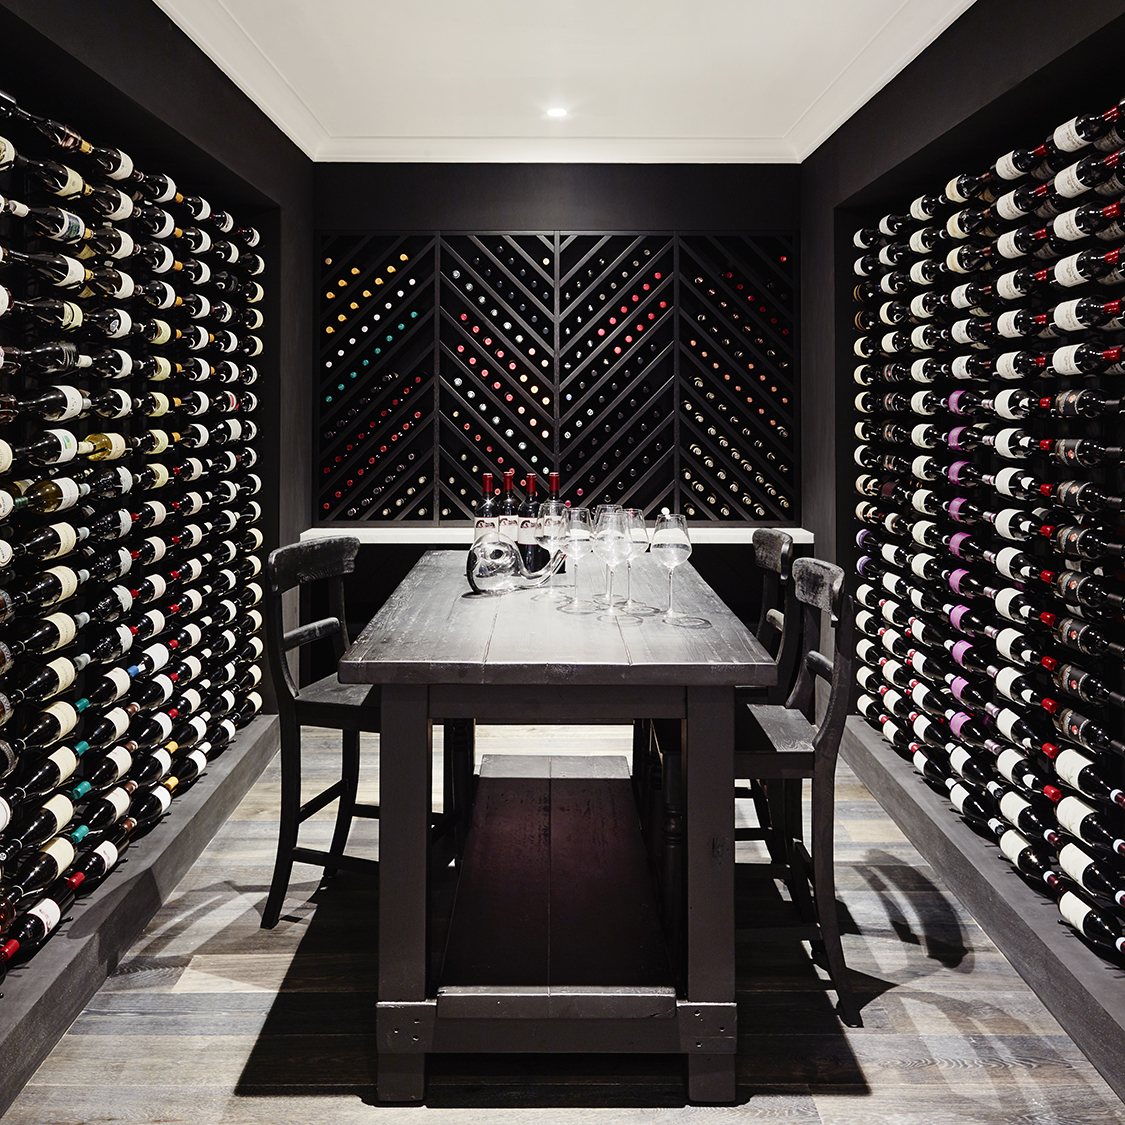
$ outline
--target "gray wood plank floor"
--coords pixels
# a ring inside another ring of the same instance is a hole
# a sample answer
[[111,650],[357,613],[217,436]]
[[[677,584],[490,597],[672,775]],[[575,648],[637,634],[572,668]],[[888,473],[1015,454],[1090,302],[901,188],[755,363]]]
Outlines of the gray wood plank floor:
[[[782,1122],[788,1125],[945,1125],[954,1123],[1070,1125],[1125,1122],[1125,1107],[842,762],[838,783],[837,858],[839,894],[849,917],[844,949],[865,1001],[863,1029],[843,1029],[833,1015],[822,977],[802,946],[749,944],[740,950],[740,1105],[726,1108],[685,1107],[679,1059],[665,1056],[450,1056],[431,1059],[426,1107],[379,1107],[372,1102],[372,1007],[375,985],[376,896],[356,880],[318,891],[316,869],[298,865],[281,922],[273,932],[258,929],[273,858],[279,773],[273,763],[4,1117],[4,1125],[69,1125],[110,1122],[303,1125],[309,1122],[382,1123],[570,1122]],[[630,733],[625,727],[481,728],[477,747],[486,752],[629,753]],[[307,731],[307,782],[310,789],[332,774],[337,759],[331,734]],[[769,910],[782,902],[770,884],[745,885],[739,909]],[[351,849],[377,855],[378,823],[357,821]],[[303,828],[310,845],[327,847],[332,819],[329,809]],[[362,799],[377,799],[377,754],[366,757]]]

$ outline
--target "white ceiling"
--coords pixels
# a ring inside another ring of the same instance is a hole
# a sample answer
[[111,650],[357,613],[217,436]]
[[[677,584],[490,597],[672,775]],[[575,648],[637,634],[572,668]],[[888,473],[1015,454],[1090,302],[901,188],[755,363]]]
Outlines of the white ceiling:
[[[676,162],[793,162],[802,160],[962,13],[973,0],[574,0],[553,4],[536,0],[154,0],[309,157],[321,161]],[[569,110],[565,119],[550,118],[545,111],[558,105]]]

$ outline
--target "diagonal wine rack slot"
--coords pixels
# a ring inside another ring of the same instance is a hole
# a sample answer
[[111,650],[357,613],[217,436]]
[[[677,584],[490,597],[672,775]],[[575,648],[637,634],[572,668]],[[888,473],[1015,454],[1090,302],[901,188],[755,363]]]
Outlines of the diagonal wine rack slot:
[[486,468],[532,470],[545,474],[554,467],[557,409],[555,388],[554,241],[544,236],[453,236],[442,241],[440,344],[441,348],[439,481],[442,512],[448,518],[469,518],[480,491],[480,474]]
[[797,477],[796,436],[798,429],[794,316],[793,240],[783,236],[724,236],[698,235],[680,239],[679,331],[681,387],[681,487],[688,516],[728,519],[792,520],[796,514]]
[[785,235],[693,235],[589,232],[446,234],[428,235],[327,234],[323,237],[322,360],[319,412],[318,515],[324,521],[385,520],[461,521],[473,518],[485,471],[561,472],[565,498],[577,503],[619,502],[653,514],[665,506],[702,519],[792,523],[797,519],[796,436],[798,430],[794,320],[794,241]]
[[[685,390],[681,401],[680,438],[682,457],[681,477],[685,491],[690,491],[696,501],[705,505],[715,518],[737,518],[734,513],[747,511],[760,520],[786,520],[792,517],[792,489],[787,483],[793,475],[793,467],[749,427],[739,429],[742,419],[723,409],[724,403],[709,400],[699,388]],[[699,387],[706,385],[699,379]]]
[[318,442],[318,511],[321,519],[385,519],[430,518],[432,514],[432,456],[420,451],[432,450],[434,439],[434,239],[422,236],[338,236],[325,240],[322,270],[321,330],[322,340]]
[[560,462],[565,479],[574,481],[576,499],[584,503],[618,502],[653,512],[669,499],[669,483],[674,477],[674,249],[670,237],[577,235],[569,238],[561,253],[560,304]]

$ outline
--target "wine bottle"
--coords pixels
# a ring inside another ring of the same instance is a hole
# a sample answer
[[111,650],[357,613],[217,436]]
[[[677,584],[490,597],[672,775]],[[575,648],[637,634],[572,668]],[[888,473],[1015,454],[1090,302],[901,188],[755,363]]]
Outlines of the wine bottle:
[[997,836],[1000,849],[1017,870],[1035,880],[1041,881],[1049,888],[1053,890],[1061,885],[1061,879],[1053,867],[1049,855],[1034,845],[1016,829],[1008,826],[998,818],[990,824]]
[[1002,816],[1020,830],[1037,838],[1042,838],[1053,847],[1061,846],[1061,838],[1055,829],[1029,799],[1014,789],[1004,786],[997,782],[991,782],[986,788],[995,801]]
[[20,949],[26,953],[46,940],[58,925],[63,915],[73,901],[85,878],[81,873],[76,873],[58,882],[29,910],[18,917],[11,925],[6,935],[7,939],[0,952],[5,953],[11,949],[13,953],[6,955],[5,960]]
[[1125,953],[1125,937],[1118,922],[1104,912],[1097,910],[1071,891],[1067,890],[1061,895],[1058,905],[1063,918],[1076,930],[1095,944]]
[[518,514],[518,508],[514,491],[514,468],[504,471],[503,478],[503,495],[498,514],[498,532],[501,539],[506,539],[514,544],[517,540],[519,519]]
[[1125,883],[1116,872],[1101,864],[1084,849],[1072,841],[1068,841],[1058,852],[1058,862],[1063,871],[1081,887],[1097,897],[1109,900],[1118,906],[1125,906]]
[[75,808],[69,797],[61,793],[57,793],[42,805],[21,813],[0,839],[0,867],[6,864],[23,850],[46,841],[55,836],[71,821]]
[[133,819],[127,817],[108,830],[97,845],[85,848],[78,855],[72,866],[72,874],[82,874],[87,884],[102,878],[114,868],[130,842],[132,834],[138,825]]

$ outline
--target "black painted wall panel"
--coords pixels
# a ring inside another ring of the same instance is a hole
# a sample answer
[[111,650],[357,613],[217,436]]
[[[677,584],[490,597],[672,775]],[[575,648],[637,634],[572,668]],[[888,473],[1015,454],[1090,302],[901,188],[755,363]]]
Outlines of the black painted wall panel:
[[1111,103],[1122,95],[1119,61],[1125,42],[1125,0],[977,0],[976,4],[840,128],[801,165],[803,412],[802,448],[825,453],[804,462],[802,520],[816,535],[820,555],[837,558],[837,512],[845,518],[853,507],[850,453],[850,405],[855,389],[851,376],[850,344],[841,336],[851,318],[846,306],[851,280],[834,274],[834,261],[851,262],[847,242],[861,208],[873,208],[877,217],[883,200],[940,177],[983,170],[1000,154],[995,137],[1040,141],[1055,125],[1077,112]]
[[799,219],[799,166],[778,164],[704,165],[500,164],[331,164],[315,166],[315,203],[320,227],[336,230],[445,230],[449,231],[596,230],[793,230]]

